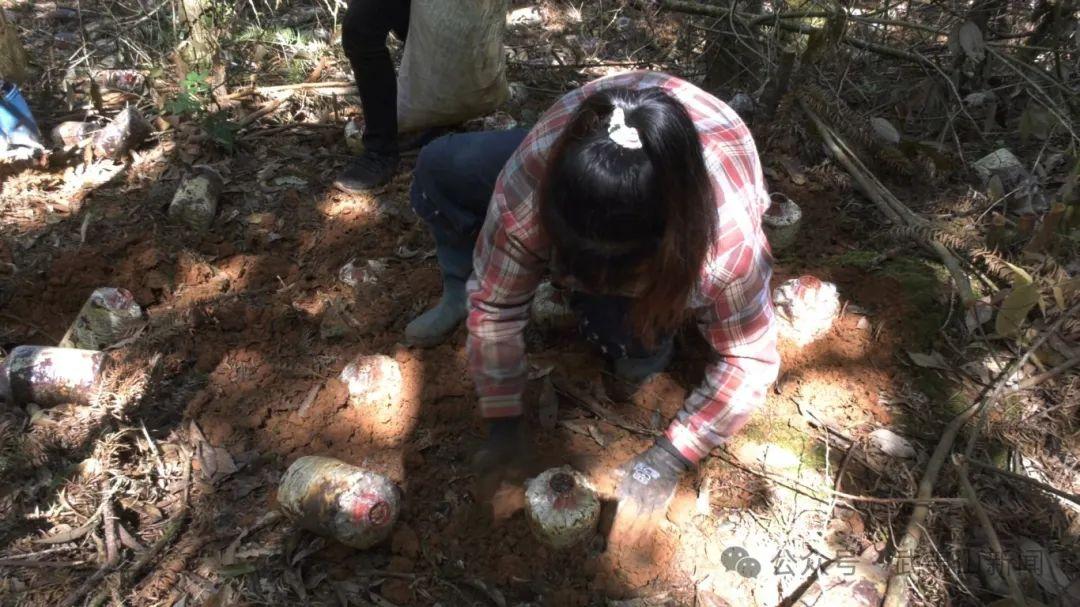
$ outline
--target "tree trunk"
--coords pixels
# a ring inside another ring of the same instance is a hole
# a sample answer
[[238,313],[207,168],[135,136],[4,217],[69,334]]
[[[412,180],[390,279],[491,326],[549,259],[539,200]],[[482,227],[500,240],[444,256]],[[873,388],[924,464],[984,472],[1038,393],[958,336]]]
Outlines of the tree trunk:
[[186,63],[191,67],[204,69],[211,67],[216,49],[216,45],[213,30],[213,0],[181,0],[181,15],[188,28],[189,36],[187,42],[182,48],[181,55]]
[[16,82],[21,82],[27,77],[27,58],[15,27],[8,23],[2,10],[0,10],[0,79]]

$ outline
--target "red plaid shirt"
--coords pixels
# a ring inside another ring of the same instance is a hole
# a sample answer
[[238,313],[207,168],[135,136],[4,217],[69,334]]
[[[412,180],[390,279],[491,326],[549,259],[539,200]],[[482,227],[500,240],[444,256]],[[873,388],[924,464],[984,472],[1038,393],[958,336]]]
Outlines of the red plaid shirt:
[[761,217],[770,204],[752,134],[733,110],[711,95],[682,80],[662,73],[638,71],[601,78],[565,95],[545,113],[505,165],[499,177],[474,254],[474,274],[469,283],[468,351],[471,371],[476,383],[483,417],[492,418],[520,415],[527,370],[523,330],[529,318],[529,304],[549,262],[551,246],[542,229],[534,197],[551,148],[582,101],[589,95],[611,87],[662,88],[685,106],[697,128],[716,197],[719,231],[691,301],[700,330],[719,356],[708,368],[703,382],[689,396],[665,435],[688,460],[696,462],[744,426],[750,413],[764,402],[767,388],[775,379],[779,367],[774,319],[769,290],[772,256],[761,227]]

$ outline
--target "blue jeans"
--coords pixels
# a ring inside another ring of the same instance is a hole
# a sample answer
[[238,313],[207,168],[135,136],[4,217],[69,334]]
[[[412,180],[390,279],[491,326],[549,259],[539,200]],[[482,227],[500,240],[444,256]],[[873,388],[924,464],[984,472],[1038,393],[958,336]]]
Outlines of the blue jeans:
[[[417,160],[411,192],[411,205],[428,226],[435,240],[437,256],[445,282],[464,283],[472,272],[473,251],[499,174],[507,161],[527,134],[526,128],[513,130],[451,134],[438,138],[423,148]],[[574,291],[570,297],[570,305],[577,316],[582,335],[597,347],[608,361],[615,365],[615,371],[628,380],[639,381],[664,367],[671,356],[672,335],[665,335],[650,348],[634,335],[628,320],[632,299],[624,296],[602,295]]]

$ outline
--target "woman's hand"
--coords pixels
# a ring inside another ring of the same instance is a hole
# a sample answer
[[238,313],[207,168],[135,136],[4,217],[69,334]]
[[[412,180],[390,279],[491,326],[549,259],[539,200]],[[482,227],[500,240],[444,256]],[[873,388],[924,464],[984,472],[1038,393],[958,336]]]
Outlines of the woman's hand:
[[478,492],[482,499],[490,498],[502,482],[518,473],[524,473],[530,459],[531,451],[521,416],[505,418],[496,418],[489,421],[488,435],[486,441],[473,456],[471,464],[478,477],[479,485]]
[[632,545],[650,537],[659,519],[664,516],[680,479],[689,467],[686,462],[659,445],[655,445],[632,460],[624,468],[624,476],[618,487],[617,496],[619,501],[612,533],[612,542]]

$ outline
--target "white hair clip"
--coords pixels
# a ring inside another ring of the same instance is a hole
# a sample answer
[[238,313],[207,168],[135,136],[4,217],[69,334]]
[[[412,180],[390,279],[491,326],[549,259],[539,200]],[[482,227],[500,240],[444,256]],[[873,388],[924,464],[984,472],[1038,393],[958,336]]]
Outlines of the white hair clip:
[[608,134],[610,139],[620,146],[629,149],[641,149],[643,146],[637,129],[627,125],[625,119],[625,111],[621,108],[615,108],[612,112],[608,126]]

